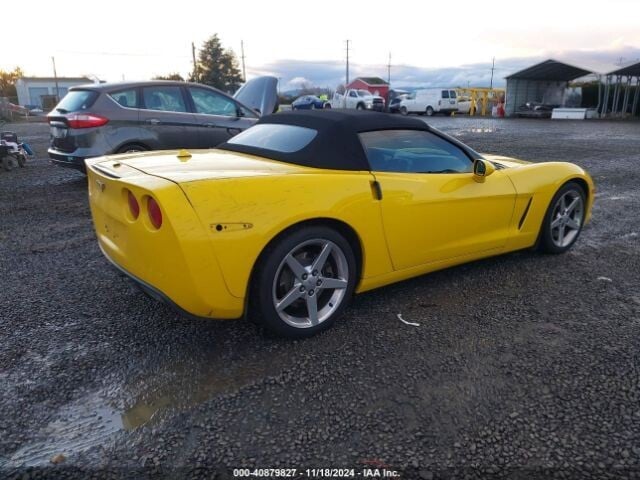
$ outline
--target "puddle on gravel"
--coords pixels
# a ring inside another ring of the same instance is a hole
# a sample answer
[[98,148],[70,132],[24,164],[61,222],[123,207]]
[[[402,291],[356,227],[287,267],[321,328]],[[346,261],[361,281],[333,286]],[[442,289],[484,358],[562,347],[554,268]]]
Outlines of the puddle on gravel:
[[286,357],[284,353],[271,355],[268,362],[262,362],[258,359],[251,361],[248,366],[245,358],[241,366],[231,360],[227,366],[209,365],[204,371],[194,374],[193,368],[186,366],[174,367],[172,375],[176,382],[166,382],[153,392],[142,395],[136,403],[122,413],[122,425],[125,430],[132,430],[155,420],[161,414],[170,409],[184,409],[195,406],[221,393],[233,391],[248,385],[254,381],[265,378],[281,370]]
[[6,468],[12,468],[47,465],[55,455],[62,454],[67,457],[84,452],[93,447],[105,444],[111,436],[123,427],[122,420],[119,412],[106,406],[98,394],[93,394],[60,409],[54,416],[52,421],[39,431],[35,440],[16,451],[2,466]]
[[212,361],[203,366],[172,365],[167,373],[172,382],[163,378],[152,392],[144,392],[144,383],[139,387],[142,391],[136,403],[124,411],[108,407],[98,391],[61,408],[52,415],[53,420],[38,432],[35,438],[7,458],[0,458],[0,468],[15,468],[47,465],[55,455],[63,454],[68,462],[73,461],[71,457],[85,452],[94,447],[107,445],[113,441],[112,436],[122,431],[129,431],[154,421],[163,413],[172,410],[181,410],[198,405],[219,394],[236,390],[280,371],[287,358],[286,352],[278,353],[271,352],[268,362],[258,358],[237,363],[232,359]]

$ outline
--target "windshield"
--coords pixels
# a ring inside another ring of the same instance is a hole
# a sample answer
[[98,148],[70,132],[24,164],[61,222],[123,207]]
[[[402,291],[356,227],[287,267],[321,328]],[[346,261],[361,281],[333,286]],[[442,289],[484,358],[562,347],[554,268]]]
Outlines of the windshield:
[[368,96],[372,96],[372,95],[369,91],[365,90],[358,90],[357,92],[359,96],[363,97]]

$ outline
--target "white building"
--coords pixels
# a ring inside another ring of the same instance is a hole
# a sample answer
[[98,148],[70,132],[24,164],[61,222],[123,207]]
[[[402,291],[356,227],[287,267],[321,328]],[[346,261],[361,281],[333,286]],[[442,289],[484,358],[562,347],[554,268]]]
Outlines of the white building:
[[56,80],[52,77],[22,77],[17,80],[16,87],[19,105],[31,108],[38,107],[43,108],[43,96],[45,101],[50,100],[56,96],[60,99],[64,97],[70,87],[85,84],[96,83],[92,80],[84,77],[77,77],[73,78],[67,77],[58,77],[57,82],[58,87],[56,91]]

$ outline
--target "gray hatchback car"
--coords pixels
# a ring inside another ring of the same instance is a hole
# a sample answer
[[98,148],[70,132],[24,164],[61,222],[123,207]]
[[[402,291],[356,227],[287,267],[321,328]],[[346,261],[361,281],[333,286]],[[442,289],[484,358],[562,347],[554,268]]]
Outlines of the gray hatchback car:
[[208,86],[192,83],[164,81],[95,84],[73,87],[48,116],[51,138],[49,156],[53,163],[85,171],[84,159],[110,154],[150,150],[161,150],[185,148],[209,148],[214,147],[255,123],[262,112],[271,113],[277,110],[277,78],[265,76],[256,78],[243,85],[233,97]]

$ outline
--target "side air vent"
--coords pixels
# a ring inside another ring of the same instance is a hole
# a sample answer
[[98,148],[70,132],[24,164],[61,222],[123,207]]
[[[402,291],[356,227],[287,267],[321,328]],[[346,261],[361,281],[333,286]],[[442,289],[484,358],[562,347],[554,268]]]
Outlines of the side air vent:
[[507,168],[506,166],[500,163],[494,161],[492,163],[496,169],[497,170],[501,170]]
[[521,218],[519,222],[518,229],[521,229],[524,222],[526,218],[532,202],[532,198],[530,198],[528,202]]

